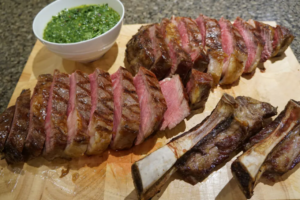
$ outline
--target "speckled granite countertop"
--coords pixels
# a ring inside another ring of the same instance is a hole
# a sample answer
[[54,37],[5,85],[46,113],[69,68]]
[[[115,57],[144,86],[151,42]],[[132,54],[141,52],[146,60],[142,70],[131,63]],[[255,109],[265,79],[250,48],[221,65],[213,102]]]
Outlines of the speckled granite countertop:
[[[262,0],[254,1],[242,0],[238,1],[232,0],[221,1],[215,0],[154,0],[150,1],[132,0],[122,0],[126,9],[125,20],[125,24],[145,23],[158,22],[165,17],[171,17],[171,15],[186,16],[196,18],[200,12],[211,17],[217,18],[224,17],[233,21],[237,15],[247,20],[251,18],[262,21],[274,21],[292,30],[296,37],[291,46],[299,62],[300,59],[300,25],[299,21],[300,5],[300,0]],[[26,63],[28,57],[36,40],[31,28],[34,17],[41,9],[52,1],[50,0],[1,0],[0,3],[0,87],[0,112],[2,112],[6,107],[13,92],[20,75]]]

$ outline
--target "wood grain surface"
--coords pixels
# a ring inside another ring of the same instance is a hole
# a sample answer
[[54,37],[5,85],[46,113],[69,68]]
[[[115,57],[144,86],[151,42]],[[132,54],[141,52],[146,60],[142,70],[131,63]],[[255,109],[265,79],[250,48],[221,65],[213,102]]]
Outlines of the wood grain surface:
[[[40,157],[22,165],[14,166],[8,166],[4,160],[0,161],[0,199],[53,199],[57,200],[80,199],[103,199],[107,200],[116,199],[137,200],[131,176],[131,164],[141,158],[160,147],[173,137],[191,128],[202,121],[214,108],[224,92],[234,96],[243,95],[252,97],[262,101],[268,102],[275,106],[281,111],[290,98],[300,101],[300,65],[289,47],[284,55],[278,58],[272,59],[260,65],[260,68],[265,67],[265,72],[257,69],[253,77],[242,77],[238,83],[230,88],[223,88],[219,87],[211,93],[205,108],[203,112],[192,116],[171,130],[160,132],[143,143],[129,150],[116,152],[107,150],[102,157],[84,157],[69,161],[57,159],[51,163]],[[95,68],[102,68],[112,73],[116,71],[119,66],[124,66],[124,55],[126,44],[132,35],[136,33],[140,25],[124,25],[118,39],[111,49],[100,60],[87,64],[83,64],[65,60],[47,50],[40,42],[36,43],[26,65],[11,99],[9,105],[13,105],[21,90],[27,88],[34,88],[38,75],[46,73],[53,73],[54,68],[64,72],[71,73],[78,69],[88,73],[93,72]],[[231,161],[219,170],[213,173],[204,181],[193,186],[181,180],[178,174],[172,177],[162,190],[154,199],[169,200],[181,199],[226,200],[241,200],[245,199],[230,171]],[[299,165],[293,170],[284,175],[275,184],[264,179],[256,186],[253,199],[259,200],[276,199],[300,199],[300,174]],[[62,170],[69,170],[66,176],[61,177]],[[273,26],[276,22],[268,22]]]

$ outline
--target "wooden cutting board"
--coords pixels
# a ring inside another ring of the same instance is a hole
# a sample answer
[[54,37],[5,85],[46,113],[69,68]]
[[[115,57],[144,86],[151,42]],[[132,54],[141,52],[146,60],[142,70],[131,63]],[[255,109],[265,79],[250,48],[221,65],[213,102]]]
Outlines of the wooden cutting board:
[[[79,199],[103,199],[107,200],[116,199],[137,200],[131,176],[131,164],[165,144],[171,138],[191,128],[202,121],[213,110],[223,93],[226,92],[233,96],[244,95],[268,102],[275,106],[281,111],[290,99],[300,100],[300,65],[289,47],[283,56],[267,61],[262,65],[267,69],[262,73],[258,68],[253,77],[242,77],[238,84],[230,88],[223,88],[219,87],[211,93],[203,113],[197,114],[181,123],[173,130],[160,132],[142,144],[129,150],[116,152],[108,150],[102,157],[84,157],[70,161],[60,160],[49,162],[41,158],[34,159],[23,165],[17,166],[8,166],[4,160],[0,161],[0,199],[54,199],[58,200]],[[53,73],[54,68],[70,74],[77,69],[90,73],[97,67],[107,70],[111,73],[115,72],[119,66],[123,66],[125,48],[128,41],[141,25],[124,25],[118,39],[111,49],[100,59],[90,64],[82,64],[71,61],[65,60],[50,52],[38,41],[34,47],[11,99],[9,105],[13,105],[21,90],[27,88],[33,89],[38,75],[46,73]],[[197,199],[240,200],[245,199],[230,171],[231,160],[223,167],[209,176],[206,180],[193,186],[181,180],[179,175],[175,175],[165,186],[161,192],[153,198],[170,200],[181,199]],[[263,180],[256,186],[253,199],[261,200],[270,199],[300,199],[300,171],[298,167],[281,177],[279,182],[273,183]],[[62,173],[66,169],[70,170],[64,177],[60,177]],[[275,26],[275,21],[269,23]]]

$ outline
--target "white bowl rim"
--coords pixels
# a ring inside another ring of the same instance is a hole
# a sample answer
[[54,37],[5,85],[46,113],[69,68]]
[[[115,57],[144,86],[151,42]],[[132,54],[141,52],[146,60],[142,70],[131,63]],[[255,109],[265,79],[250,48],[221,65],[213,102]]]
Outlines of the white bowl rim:
[[[123,3],[119,0],[115,0],[118,2],[119,2],[122,8],[122,17],[121,15],[120,19],[117,24],[110,29],[106,32],[93,38],[86,40],[78,42],[72,43],[57,43],[48,41],[43,39],[44,38],[39,37],[34,28],[34,24],[36,23],[36,19],[43,11],[45,9],[49,6],[56,3],[60,1],[61,0],[58,0],[51,3],[46,6],[41,10],[39,12],[35,17],[33,22],[32,24],[32,28],[35,35],[39,40],[45,43],[56,45],[69,46],[71,46],[75,44],[81,44],[86,42],[95,40],[100,37],[106,35],[112,31],[114,29],[121,23],[123,23],[123,21],[125,13],[125,9]],[[83,5],[85,5],[84,3]]]

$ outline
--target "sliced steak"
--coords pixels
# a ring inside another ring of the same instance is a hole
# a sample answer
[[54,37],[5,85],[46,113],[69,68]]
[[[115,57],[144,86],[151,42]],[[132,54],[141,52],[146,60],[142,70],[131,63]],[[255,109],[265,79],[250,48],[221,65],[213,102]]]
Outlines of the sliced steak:
[[187,94],[189,98],[189,102],[191,110],[195,110],[204,107],[210,93],[210,90],[212,86],[213,82],[211,75],[201,72],[197,70],[193,69],[190,78],[189,82],[187,84],[186,88]]
[[[222,70],[222,77],[219,85],[223,85],[232,84],[238,80],[242,74],[244,70],[244,65],[243,61],[245,60],[243,57],[243,60],[239,60],[239,56],[240,57],[245,55],[241,53],[239,45],[241,44],[236,41],[236,37],[238,37],[235,33],[233,29],[233,26],[230,21],[223,18],[222,17],[219,21],[220,29],[221,27],[222,48],[224,52],[229,56],[225,58],[224,63]],[[240,40],[243,38],[239,38]]]
[[159,129],[163,119],[164,114],[167,109],[166,102],[162,93],[161,88],[159,82],[154,74],[150,71],[140,66],[139,72],[133,79],[137,94],[138,94],[140,108],[141,112],[140,116],[141,124],[140,122],[139,133],[137,139],[135,143],[137,145],[141,144],[146,138]]
[[92,103],[90,120],[88,128],[88,135],[90,136],[90,140],[87,148],[86,155],[98,155],[103,153],[108,147],[111,141],[112,135],[114,113],[113,91],[111,79],[109,73],[97,68],[94,73],[89,75],[90,82],[91,86],[91,103]]
[[140,110],[138,96],[135,88],[133,82],[133,78],[131,74],[124,68],[120,67],[118,71],[111,75],[112,85],[113,83],[114,105],[114,116],[113,133],[113,137],[111,145],[111,148],[115,150],[119,150],[128,148],[132,147],[137,136],[139,132],[140,118]]
[[68,136],[67,145],[65,151],[66,154],[72,157],[77,157],[81,156],[86,152],[88,143],[90,138],[87,133],[89,121],[90,121],[91,105],[91,93],[90,82],[88,74],[82,72],[77,70],[70,77],[70,98],[68,104],[68,117],[67,121],[68,131]]
[[52,75],[48,74],[38,76],[38,81],[34,89],[30,104],[30,112],[29,131],[25,143],[25,149],[26,153],[36,157],[41,154],[44,147],[46,135],[45,128],[45,121],[47,113],[47,108],[50,92],[51,87],[53,79]]
[[11,129],[11,127],[14,115],[15,110],[15,106],[12,106],[8,108],[0,115],[0,152],[1,154],[4,149],[4,146],[8,135]]
[[160,80],[160,84],[162,92],[167,104],[167,109],[164,115],[164,117],[162,125],[160,129],[160,130],[164,130],[167,128],[171,129],[173,128],[183,120],[190,114],[190,109],[188,103],[188,99],[186,93],[185,93],[183,85],[179,76],[175,75],[171,78],[167,78],[161,81]]
[[137,74],[140,66],[142,66],[150,70],[156,74],[157,78],[160,80],[168,76],[170,72],[171,68],[171,61],[169,56],[168,49],[161,34],[159,24],[152,24],[150,25],[141,27],[136,35],[133,36],[126,46],[126,58],[129,65],[130,70],[133,74]]
[[275,29],[274,39],[272,45],[273,48],[273,52],[272,57],[279,56],[286,50],[291,43],[293,41],[294,37],[288,29],[284,27],[277,25]]
[[67,142],[67,135],[68,131],[67,124],[67,108],[69,99],[69,95],[70,85],[69,74],[61,73],[57,70],[55,70],[53,76],[53,81],[51,86],[50,93],[47,110],[47,114],[45,122],[46,140],[43,154],[45,158],[51,160],[57,157],[67,157],[64,152]]
[[200,14],[198,18],[196,20],[197,24],[202,36],[203,42],[209,58],[209,64],[207,69],[207,73],[211,74],[214,80],[213,85],[215,86],[219,83],[222,73],[222,67],[224,63],[224,61],[227,56],[227,54],[223,51],[222,47],[221,38],[221,30],[217,20],[210,18]]
[[181,40],[179,32],[176,26],[168,19],[162,19],[161,24],[160,23],[162,36],[164,37],[166,45],[168,46],[168,50],[172,63],[172,67],[169,76],[173,75],[174,74],[179,74],[184,84],[185,83],[189,80],[188,79],[189,75],[193,65],[192,61],[188,53],[185,52],[181,46]]
[[269,25],[256,21],[253,20],[253,19],[249,19],[251,20],[248,20],[248,23],[252,25],[260,35],[264,42],[264,47],[261,56],[260,62],[264,62],[271,57],[273,52],[273,48],[272,44],[274,39],[275,29]]
[[30,91],[28,88],[27,90],[23,90],[18,98],[17,98],[15,106],[15,111],[13,119],[11,126],[11,129],[6,141],[5,146],[5,158],[8,164],[24,162],[25,158],[23,154],[22,154],[26,137],[28,133],[29,123],[30,100]]
[[248,52],[248,56],[246,64],[244,71],[244,73],[251,73],[255,70],[257,66],[260,61],[261,56],[264,45],[264,43],[260,35],[255,29],[254,27],[249,24],[239,17],[237,17],[233,25],[236,27],[242,36],[246,44]]
[[195,21],[190,18],[184,17],[175,17],[173,16],[171,20],[173,24],[175,24],[176,25],[180,35],[181,40],[181,44],[183,48],[190,56],[193,63],[193,68],[194,68],[200,71],[206,71],[209,61],[205,51],[203,50],[202,37],[202,36]]

